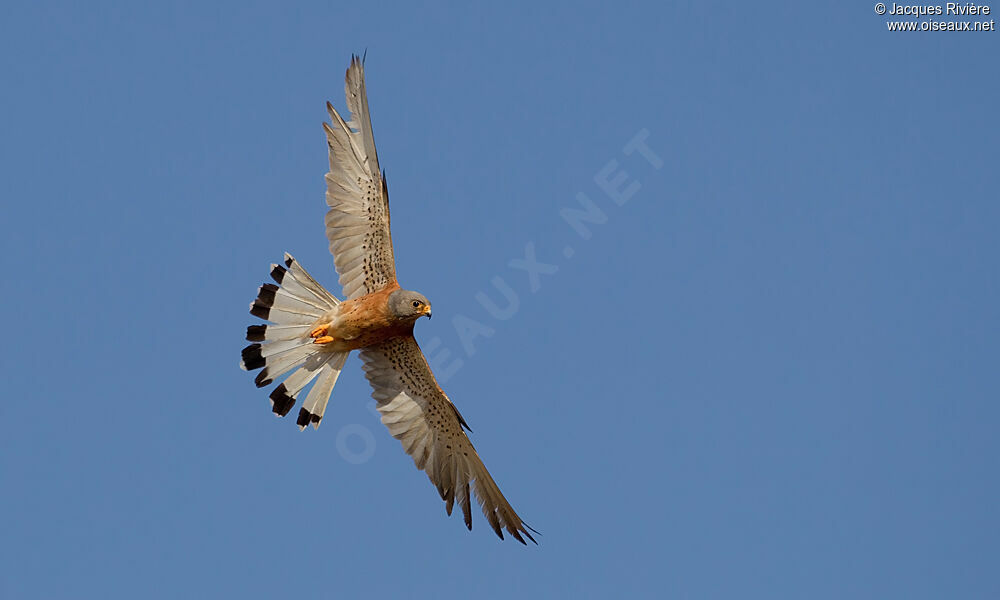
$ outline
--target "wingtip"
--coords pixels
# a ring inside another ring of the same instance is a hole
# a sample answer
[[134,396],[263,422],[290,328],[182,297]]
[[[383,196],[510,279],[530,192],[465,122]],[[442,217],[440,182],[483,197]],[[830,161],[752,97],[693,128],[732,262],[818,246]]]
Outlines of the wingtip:
[[[335,108],[330,101],[326,101],[326,108],[331,121],[332,122],[336,122],[340,121],[339,114]],[[323,125],[326,131],[332,133],[333,131],[332,127],[324,121]]]
[[[522,523],[522,524],[526,529],[522,531],[525,536],[537,546],[538,542],[534,538],[527,530],[532,530],[535,534],[540,536],[541,534],[527,525]],[[522,543],[524,543],[523,541],[522,539]]]
[[529,530],[539,535],[539,533],[522,521],[518,526],[513,526],[508,523],[507,531],[518,541],[527,546],[526,541],[523,539],[522,534],[535,544],[537,547],[538,543],[531,534]]

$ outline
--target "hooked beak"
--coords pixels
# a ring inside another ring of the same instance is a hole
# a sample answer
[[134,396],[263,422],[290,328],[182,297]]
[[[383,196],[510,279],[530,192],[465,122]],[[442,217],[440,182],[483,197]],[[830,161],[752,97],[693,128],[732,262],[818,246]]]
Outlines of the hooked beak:
[[431,308],[429,305],[425,305],[422,310],[422,314],[427,316],[430,319],[432,316]]

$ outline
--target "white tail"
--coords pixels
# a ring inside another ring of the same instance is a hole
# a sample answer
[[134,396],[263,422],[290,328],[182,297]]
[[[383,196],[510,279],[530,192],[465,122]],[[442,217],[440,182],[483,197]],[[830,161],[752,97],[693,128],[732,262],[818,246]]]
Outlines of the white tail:
[[326,290],[298,264],[292,256],[285,253],[285,266],[272,265],[270,273],[276,284],[266,283],[261,286],[256,300],[251,304],[250,313],[273,324],[248,326],[246,339],[252,343],[242,350],[241,368],[245,370],[262,369],[254,381],[258,387],[267,386],[277,378],[296,369],[270,393],[273,412],[280,416],[287,415],[299,395],[309,384],[314,383],[300,411],[297,422],[301,430],[310,424],[318,428],[333,388],[347,358],[348,352],[333,352],[315,344],[309,334],[314,322],[341,302]]

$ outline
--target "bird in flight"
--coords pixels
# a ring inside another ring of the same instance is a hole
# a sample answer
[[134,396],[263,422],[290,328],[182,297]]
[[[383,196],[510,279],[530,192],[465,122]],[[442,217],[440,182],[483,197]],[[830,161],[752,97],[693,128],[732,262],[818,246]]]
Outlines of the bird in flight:
[[249,313],[270,323],[248,326],[246,339],[252,343],[242,350],[241,369],[260,371],[255,380],[257,387],[265,387],[286,373],[292,372],[270,394],[274,414],[286,416],[311,382],[296,419],[300,429],[319,426],[332,390],[351,351],[358,350],[383,423],[437,488],[450,515],[456,501],[462,509],[466,526],[472,528],[470,488],[474,491],[487,521],[502,540],[504,530],[523,544],[536,531],[522,521],[501,492],[462,428],[469,429],[461,414],[439,386],[412,333],[419,317],[431,317],[431,304],[421,293],[402,289],[397,281],[390,231],[387,184],[376,153],[366,92],[363,59],[353,56],[345,77],[346,102],[352,117],[346,122],[331,104],[327,103],[331,124],[323,123],[328,143],[330,172],[326,174],[328,211],[325,218],[326,234],[346,300],[338,299],[319,284],[291,255],[285,254],[283,265],[272,265],[270,274],[275,283],[263,283]]

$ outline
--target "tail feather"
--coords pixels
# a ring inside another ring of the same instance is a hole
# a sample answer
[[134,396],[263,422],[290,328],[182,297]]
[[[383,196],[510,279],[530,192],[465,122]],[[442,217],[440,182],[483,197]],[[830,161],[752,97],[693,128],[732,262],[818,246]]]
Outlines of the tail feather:
[[299,413],[297,423],[301,430],[311,423],[316,430],[318,428],[333,388],[345,363],[348,353],[336,353],[329,361],[325,363],[321,374],[307,396]]
[[253,342],[266,342],[290,340],[299,338],[307,335],[311,329],[311,325],[289,325],[285,326],[275,325],[252,325],[247,328],[246,340]]
[[312,344],[311,340],[295,347],[263,358],[265,365],[262,371],[258,374],[256,382],[258,387],[265,387],[277,378],[304,363],[308,359],[321,352],[321,348]]
[[330,295],[313,280],[306,279],[306,273],[295,263],[294,259],[290,259],[294,268],[290,270],[281,265],[272,264],[270,275],[274,281],[289,293],[309,303],[319,307],[339,304],[339,300]]
[[335,354],[323,352],[314,354],[307,359],[304,364],[300,367],[274,389],[270,395],[273,412],[281,416],[285,416],[294,404],[297,396],[321,371],[322,367],[333,358]]
[[274,284],[266,283],[260,287],[257,298],[251,305],[250,310],[251,314],[260,318],[280,324],[308,324],[320,317],[327,310],[295,296]]
[[[277,355],[294,349],[302,345],[302,340],[296,339],[292,339],[263,344],[258,343],[252,344],[243,349],[243,357],[249,356],[262,359],[266,359],[270,357],[277,357]],[[245,365],[246,361],[244,359],[244,369],[248,368]]]
[[342,302],[331,294],[320,284],[289,254],[285,252],[284,261],[289,273],[293,276],[294,279],[318,299],[328,302],[332,306],[336,306]]
[[329,351],[314,343],[309,333],[316,321],[340,302],[304,270],[290,255],[285,254],[285,266],[271,265],[271,276],[277,284],[266,283],[262,285],[250,313],[272,323],[252,325],[247,328],[246,339],[252,343],[242,350],[240,367],[246,370],[261,369],[254,380],[258,387],[266,386],[287,373],[292,373],[270,393],[273,412],[281,416],[287,415],[303,390],[313,383],[298,419],[301,428],[310,423],[318,427],[333,387],[346,359],[348,353]]

